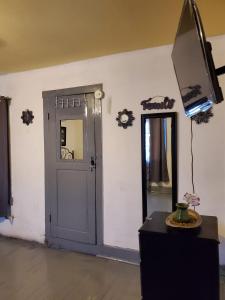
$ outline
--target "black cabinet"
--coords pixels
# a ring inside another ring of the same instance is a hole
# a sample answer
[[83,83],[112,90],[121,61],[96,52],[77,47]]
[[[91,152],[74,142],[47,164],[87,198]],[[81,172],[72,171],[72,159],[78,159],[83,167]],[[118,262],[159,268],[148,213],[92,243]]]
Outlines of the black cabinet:
[[198,231],[182,230],[169,230],[165,224],[165,220],[169,213],[161,212],[154,212],[149,219],[145,221],[139,232],[140,253],[141,261],[140,267],[141,273],[141,288],[143,300],[206,300],[219,300],[219,256],[218,247],[219,243],[217,218],[210,216],[202,216],[203,222],[201,227]]

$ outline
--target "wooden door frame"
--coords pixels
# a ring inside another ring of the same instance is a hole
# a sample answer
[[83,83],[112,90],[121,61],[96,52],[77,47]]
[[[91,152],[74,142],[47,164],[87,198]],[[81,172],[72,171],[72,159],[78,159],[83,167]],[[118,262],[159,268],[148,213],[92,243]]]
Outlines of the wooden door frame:
[[102,90],[102,83],[93,85],[62,89],[56,90],[44,91],[42,92],[43,102],[44,124],[44,142],[45,164],[45,242],[50,246],[58,248],[64,248],[94,254],[99,254],[100,249],[103,245],[103,204],[102,163],[102,115],[101,100],[95,99],[94,120],[95,147],[96,153],[96,187],[95,191],[96,207],[96,245],[92,245],[80,243],[53,237],[51,236],[50,227],[50,223],[51,209],[49,185],[48,182],[50,174],[49,173],[49,164],[47,159],[51,145],[48,144],[49,118],[51,118],[52,108],[49,104],[49,100],[58,95],[85,94],[93,93],[94,94],[96,90]]

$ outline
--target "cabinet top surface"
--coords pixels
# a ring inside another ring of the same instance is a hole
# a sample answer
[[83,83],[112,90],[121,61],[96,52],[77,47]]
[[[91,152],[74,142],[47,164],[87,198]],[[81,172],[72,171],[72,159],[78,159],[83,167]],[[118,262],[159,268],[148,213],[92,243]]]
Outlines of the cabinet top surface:
[[166,212],[155,212],[147,219],[139,230],[140,233],[167,234],[182,236],[187,235],[188,237],[206,239],[213,240],[217,242],[219,241],[218,236],[218,228],[217,217],[213,216],[201,216],[203,221],[201,226],[198,230],[186,229],[178,229],[168,228],[165,222],[166,218],[170,214]]

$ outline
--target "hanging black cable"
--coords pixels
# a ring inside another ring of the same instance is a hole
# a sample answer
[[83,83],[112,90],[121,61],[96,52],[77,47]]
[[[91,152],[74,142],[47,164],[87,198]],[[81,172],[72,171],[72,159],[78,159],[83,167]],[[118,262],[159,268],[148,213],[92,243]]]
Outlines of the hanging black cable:
[[194,164],[193,149],[193,121],[191,118],[191,168],[192,184],[192,188],[193,194],[195,194],[195,190],[194,179]]

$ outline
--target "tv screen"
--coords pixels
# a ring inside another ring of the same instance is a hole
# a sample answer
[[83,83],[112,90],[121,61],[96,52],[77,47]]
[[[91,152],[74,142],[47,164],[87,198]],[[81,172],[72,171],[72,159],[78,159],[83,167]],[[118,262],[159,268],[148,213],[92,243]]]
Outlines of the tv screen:
[[172,53],[172,58],[184,108],[186,114],[189,118],[201,112],[206,111],[212,107],[213,103],[218,103],[222,101],[223,97],[221,89],[219,86],[218,80],[211,52],[211,44],[206,41],[205,35],[199,12],[194,0],[185,0],[183,7]]

